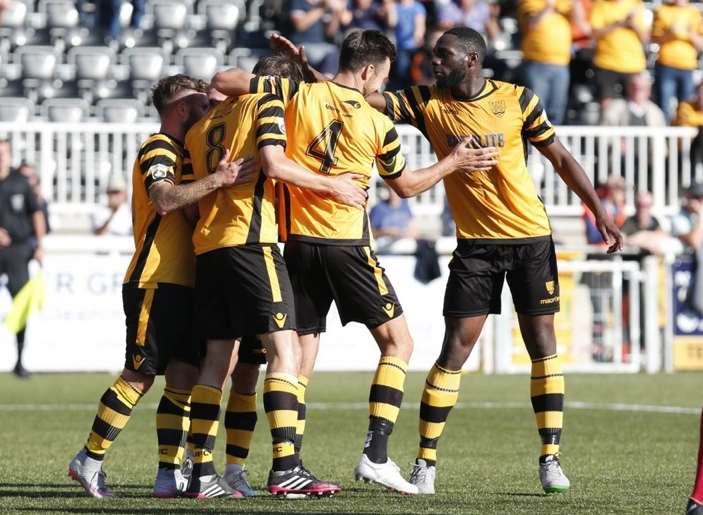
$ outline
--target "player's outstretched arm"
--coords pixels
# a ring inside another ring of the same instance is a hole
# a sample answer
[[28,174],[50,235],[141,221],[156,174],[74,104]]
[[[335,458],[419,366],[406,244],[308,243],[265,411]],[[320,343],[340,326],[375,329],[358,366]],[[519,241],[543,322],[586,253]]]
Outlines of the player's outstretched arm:
[[367,192],[356,182],[364,177],[359,174],[350,173],[337,176],[328,176],[311,172],[298,165],[287,157],[282,146],[278,145],[268,145],[259,150],[260,157],[265,174],[270,178],[292,184],[299,187],[308,189],[329,197],[343,204],[364,210],[367,198]]
[[236,97],[248,94],[250,91],[251,80],[256,76],[251,73],[241,69],[236,68],[232,68],[218,72],[214,75],[211,81],[211,87],[225,95],[231,97]]
[[471,140],[467,138],[458,143],[450,154],[430,167],[403,173],[397,179],[386,179],[387,184],[402,198],[412,197],[429,189],[449,174],[459,171],[469,172],[489,169],[498,164],[498,153],[495,147],[475,148]]
[[556,138],[550,145],[537,147],[542,154],[549,159],[554,168],[570,189],[575,192],[591,211],[595,215],[596,225],[603,239],[608,246],[608,253],[613,253],[623,249],[623,237],[619,229],[610,217],[600,201],[586,173],[570,153]]
[[387,105],[386,100],[383,94],[376,92],[374,92],[365,97],[366,101],[374,108],[382,113],[386,112],[386,107]]
[[165,215],[172,211],[179,209],[194,203],[213,191],[237,183],[244,183],[251,179],[258,168],[255,160],[251,158],[241,158],[230,163],[230,151],[226,151],[215,172],[201,179],[185,185],[175,185],[167,181],[160,181],[153,184],[149,190],[149,195],[159,215]]

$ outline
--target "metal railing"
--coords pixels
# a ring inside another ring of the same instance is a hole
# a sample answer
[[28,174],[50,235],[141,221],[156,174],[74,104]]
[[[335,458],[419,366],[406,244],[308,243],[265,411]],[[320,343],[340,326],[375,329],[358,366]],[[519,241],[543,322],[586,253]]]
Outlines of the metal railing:
[[[103,193],[112,174],[121,174],[128,184],[133,162],[140,144],[149,134],[158,130],[158,126],[150,123],[130,124],[85,123],[73,124],[32,122],[23,124],[0,123],[0,137],[8,138],[12,144],[14,165],[26,161],[37,166],[42,182],[42,192],[58,212],[82,212],[101,202]],[[652,192],[654,199],[654,214],[669,215],[678,211],[681,192],[693,182],[703,180],[703,166],[693,170],[690,161],[691,143],[697,132],[690,128],[652,128],[636,127],[564,126],[557,129],[561,140],[581,164],[593,182],[604,182],[610,174],[625,177],[629,187],[626,194],[628,207],[632,209],[636,192],[645,190]],[[555,215],[581,215],[582,207],[579,198],[566,187],[545,158],[531,147],[528,166],[549,213]],[[425,167],[436,160],[429,143],[417,130],[409,126],[397,126],[410,169]],[[439,185],[410,201],[416,214],[440,214],[444,205],[444,190]],[[372,198],[374,198],[376,181],[372,181]]]

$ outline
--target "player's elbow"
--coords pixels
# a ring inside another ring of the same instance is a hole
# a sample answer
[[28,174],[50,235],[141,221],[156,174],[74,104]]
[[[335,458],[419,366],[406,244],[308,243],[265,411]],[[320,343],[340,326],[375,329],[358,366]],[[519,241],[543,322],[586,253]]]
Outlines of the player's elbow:
[[416,193],[411,185],[405,184],[393,184],[391,187],[398,196],[404,199],[410,198],[416,195]]
[[262,168],[264,175],[270,179],[275,180],[281,180],[284,178],[285,174],[284,168],[277,163],[264,160],[262,164]]
[[214,75],[211,81],[211,87],[224,94],[232,93],[232,89],[239,81],[241,75],[239,70],[233,69],[218,72]]

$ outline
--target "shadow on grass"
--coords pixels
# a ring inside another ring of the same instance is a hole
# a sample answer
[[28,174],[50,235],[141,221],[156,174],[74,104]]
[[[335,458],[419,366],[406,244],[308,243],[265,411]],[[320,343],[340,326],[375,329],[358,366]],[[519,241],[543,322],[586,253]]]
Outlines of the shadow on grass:
[[[59,483],[6,483],[0,482],[0,490],[8,488],[38,488],[75,489],[80,487],[77,483],[73,482]],[[148,490],[153,486],[151,485],[123,484],[115,484],[110,486],[111,488],[120,489],[143,489]]]
[[[91,499],[84,491],[74,489],[74,491],[56,490],[0,490],[0,499],[17,497],[22,498],[29,498],[46,499],[55,498],[59,499],[64,498],[78,498]],[[145,496],[134,494],[120,495],[119,498],[126,499],[146,498]]]

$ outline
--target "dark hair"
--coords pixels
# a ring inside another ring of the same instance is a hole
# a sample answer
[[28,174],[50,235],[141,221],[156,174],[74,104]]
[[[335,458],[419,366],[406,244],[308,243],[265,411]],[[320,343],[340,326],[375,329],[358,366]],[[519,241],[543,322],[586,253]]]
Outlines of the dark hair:
[[382,32],[375,30],[361,30],[350,33],[344,40],[341,49],[339,63],[339,67],[340,71],[356,71],[370,64],[377,65],[381,63],[387,58],[391,61],[395,60],[396,54],[395,47],[391,42]]
[[278,53],[260,58],[254,67],[252,71],[255,75],[271,76],[275,76],[284,78],[288,78],[296,82],[304,81],[303,71],[299,63],[294,61],[286,55],[281,53]]
[[161,113],[165,106],[168,105],[177,94],[185,90],[190,90],[207,94],[210,88],[208,83],[202,80],[193,78],[182,74],[175,75],[163,78],[152,88],[152,102],[157,111]]
[[483,64],[487,51],[486,43],[483,36],[476,30],[466,27],[455,27],[442,34],[445,35],[451,35],[457,38],[457,39],[467,54],[474,52],[478,55],[479,62]]

